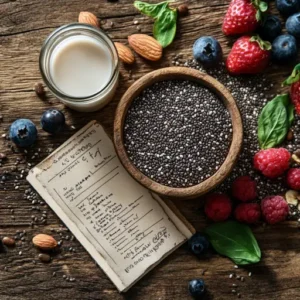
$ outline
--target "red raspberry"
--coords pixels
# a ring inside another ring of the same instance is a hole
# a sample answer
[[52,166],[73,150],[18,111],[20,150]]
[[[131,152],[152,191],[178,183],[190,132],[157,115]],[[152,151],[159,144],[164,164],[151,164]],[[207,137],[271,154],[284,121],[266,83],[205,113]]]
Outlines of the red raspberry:
[[287,176],[287,182],[288,186],[294,190],[300,190],[300,169],[296,168],[292,168],[288,171]]
[[232,196],[241,201],[246,202],[253,200],[257,197],[256,186],[256,181],[252,180],[250,176],[243,176],[236,178],[232,185]]
[[261,212],[260,205],[257,203],[242,203],[237,206],[235,210],[235,218],[240,222],[248,223],[249,224],[253,224],[258,222],[261,216]]
[[285,220],[289,212],[289,208],[287,203],[283,197],[279,196],[268,196],[263,199],[261,203],[261,207],[262,213],[266,221],[270,224],[274,224],[282,221]]
[[205,208],[205,212],[207,216],[207,217],[216,222],[225,221],[230,216],[232,209],[232,205],[230,200],[228,196],[224,194],[219,194],[215,193],[210,195],[206,198]]
[[281,148],[271,148],[266,150],[262,150],[255,154],[254,159],[254,168],[262,172],[263,175],[270,178],[275,178],[283,174],[289,167],[290,158],[291,156],[287,149]]

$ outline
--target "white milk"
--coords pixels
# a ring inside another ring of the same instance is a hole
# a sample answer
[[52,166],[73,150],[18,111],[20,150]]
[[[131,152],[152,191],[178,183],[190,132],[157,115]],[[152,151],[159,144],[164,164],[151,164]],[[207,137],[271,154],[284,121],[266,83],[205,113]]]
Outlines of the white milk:
[[119,66],[119,62],[117,53],[113,43],[109,37],[102,31],[93,27],[83,24],[74,23],[60,27],[53,32],[46,40],[41,50],[40,57],[40,67],[41,73],[46,84],[52,93],[66,105],[76,110],[86,112],[98,110],[108,103],[112,98],[116,90],[118,84]]
[[54,50],[50,59],[50,73],[54,83],[63,93],[72,97],[88,97],[102,90],[108,83],[111,77],[113,69],[111,56],[107,47],[97,40],[88,36],[79,35],[77,36],[72,36],[62,41]]

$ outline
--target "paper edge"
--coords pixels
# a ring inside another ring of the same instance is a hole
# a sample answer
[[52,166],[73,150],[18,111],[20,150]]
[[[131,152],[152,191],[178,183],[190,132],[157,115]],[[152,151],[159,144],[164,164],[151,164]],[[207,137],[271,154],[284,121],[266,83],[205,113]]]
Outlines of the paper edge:
[[101,269],[117,288],[119,292],[125,292],[130,289],[133,285],[153,269],[163,260],[169,255],[178,249],[182,245],[195,233],[195,229],[185,218],[173,203],[169,200],[164,200],[155,194],[151,193],[152,196],[162,208],[178,230],[185,238],[183,241],[167,252],[158,260],[147,269],[129,285],[125,285],[108,263],[82,233],[75,224],[64,212],[45,188],[42,184],[36,177],[44,170],[39,167],[44,165],[48,160],[65,147],[65,143],[81,134],[81,132],[85,130],[92,125],[99,124],[104,129],[102,125],[97,120],[92,120],[69,138],[59,147],[37,165],[30,170],[26,179],[34,188],[72,233],[89,254],[96,262]]

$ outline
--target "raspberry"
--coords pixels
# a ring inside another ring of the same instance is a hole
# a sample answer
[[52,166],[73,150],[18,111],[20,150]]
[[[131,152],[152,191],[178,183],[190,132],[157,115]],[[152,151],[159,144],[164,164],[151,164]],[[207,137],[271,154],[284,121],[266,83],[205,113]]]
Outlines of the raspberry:
[[253,200],[257,197],[256,186],[256,182],[253,180],[248,176],[242,176],[237,178],[236,178],[232,185],[232,193],[233,197],[241,201],[246,202]]
[[262,213],[266,221],[270,224],[274,224],[282,221],[285,220],[289,212],[289,208],[287,203],[282,196],[268,196],[263,199],[261,203],[261,207]]
[[287,182],[288,186],[294,190],[300,190],[300,169],[296,168],[292,168],[288,171],[287,176]]
[[290,154],[286,149],[282,148],[271,148],[266,150],[262,150],[255,154],[254,159],[254,168],[262,172],[263,175],[270,178],[275,178],[283,174],[289,167],[289,163],[291,155]]
[[251,224],[257,223],[259,220],[261,216],[261,212],[260,205],[257,203],[242,203],[237,206],[235,210],[235,217],[237,220],[237,221],[246,223]]
[[206,198],[205,211],[207,217],[216,222],[225,221],[230,216],[232,209],[232,205],[230,200],[229,197],[224,194],[217,194],[215,193],[210,195]]

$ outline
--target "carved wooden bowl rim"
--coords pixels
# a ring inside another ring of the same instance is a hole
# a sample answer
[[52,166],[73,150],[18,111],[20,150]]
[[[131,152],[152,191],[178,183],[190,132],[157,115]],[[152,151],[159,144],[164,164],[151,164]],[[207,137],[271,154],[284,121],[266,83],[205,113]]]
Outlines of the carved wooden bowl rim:
[[[215,188],[229,176],[237,160],[242,147],[243,135],[243,128],[241,116],[237,105],[234,99],[230,93],[220,82],[208,75],[196,70],[183,67],[167,67],[151,72],[142,77],[129,87],[121,99],[116,110],[114,122],[114,143],[117,154],[122,164],[132,177],[145,187],[154,192],[164,196],[180,198],[186,199],[193,198],[203,195]],[[123,141],[123,128],[128,109],[135,98],[146,88],[157,82],[165,80],[175,80],[173,79],[190,80],[199,83],[216,93],[223,102],[230,114],[232,125],[232,141],[226,158],[218,170],[211,176],[202,182],[196,185],[188,187],[183,187],[179,188],[166,186],[154,181],[144,174],[132,163],[127,154]]]

